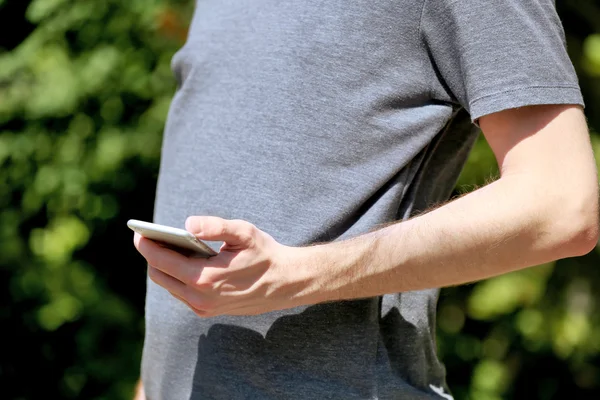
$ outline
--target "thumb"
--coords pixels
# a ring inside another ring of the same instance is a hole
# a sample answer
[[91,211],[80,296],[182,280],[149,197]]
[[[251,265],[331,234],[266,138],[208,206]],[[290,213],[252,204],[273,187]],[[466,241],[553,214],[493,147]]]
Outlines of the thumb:
[[241,220],[227,220],[222,218],[211,216],[192,216],[187,218],[185,224],[186,230],[195,235],[198,239],[210,241],[222,241],[226,243],[228,247],[243,248],[249,248],[254,242],[257,228],[249,222]]

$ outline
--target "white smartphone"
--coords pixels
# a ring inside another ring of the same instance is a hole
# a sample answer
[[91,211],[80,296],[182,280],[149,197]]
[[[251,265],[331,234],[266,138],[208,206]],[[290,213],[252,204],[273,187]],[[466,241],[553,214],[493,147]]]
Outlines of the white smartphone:
[[198,239],[192,234],[185,230],[158,224],[132,219],[127,222],[128,227],[146,238],[150,239],[168,248],[172,249],[188,256],[192,255],[207,258],[218,254],[205,243]]

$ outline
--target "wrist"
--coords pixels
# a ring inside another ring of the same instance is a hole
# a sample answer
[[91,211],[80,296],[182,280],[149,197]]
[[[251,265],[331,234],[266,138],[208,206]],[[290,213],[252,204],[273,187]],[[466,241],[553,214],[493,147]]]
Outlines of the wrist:
[[[352,239],[300,248],[297,248],[298,256],[296,264],[300,274],[306,283],[302,296],[302,303],[307,304],[314,304],[331,301],[345,300],[363,297],[367,297],[362,286],[374,272],[374,258],[378,244],[378,236],[372,232]],[[381,293],[372,293],[376,295]]]
[[285,268],[283,268],[281,273],[284,274],[284,279],[290,289],[288,292],[290,301],[292,307],[317,304],[327,300],[323,292],[323,285],[326,280],[324,276],[326,270],[323,266],[326,261],[324,257],[326,253],[322,251],[320,244],[315,246],[299,247],[287,247],[285,254]]

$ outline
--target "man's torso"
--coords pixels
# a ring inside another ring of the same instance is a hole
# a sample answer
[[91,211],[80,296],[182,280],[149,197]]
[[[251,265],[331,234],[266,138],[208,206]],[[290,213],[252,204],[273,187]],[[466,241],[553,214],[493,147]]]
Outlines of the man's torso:
[[[200,0],[197,7],[187,43],[174,58],[173,67],[180,84],[173,101],[165,133],[154,221],[180,228],[188,215],[208,215],[247,220],[285,244],[297,246],[349,237],[371,230],[375,225],[404,218],[448,198],[475,136],[465,112],[457,112],[453,104],[432,99],[430,88],[436,76],[420,37],[419,26],[422,3],[413,1],[293,1]],[[149,280],[143,372],[148,399],[261,398],[425,399],[441,398],[432,387],[445,388],[444,369],[435,356],[435,324],[436,290],[388,295],[382,297],[312,306],[249,317],[200,318]]]

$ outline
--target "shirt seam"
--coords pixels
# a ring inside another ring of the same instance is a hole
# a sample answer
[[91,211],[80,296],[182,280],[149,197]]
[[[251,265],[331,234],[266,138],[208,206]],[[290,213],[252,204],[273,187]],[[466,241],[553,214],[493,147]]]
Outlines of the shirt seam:
[[422,3],[420,16],[418,28],[418,33],[420,39],[422,36],[422,24],[424,16],[427,0],[423,0],[423,3]]
[[[423,57],[424,59],[423,72],[428,64],[429,57],[427,57],[428,49],[427,43],[425,42],[422,27],[426,6],[428,0],[423,0],[421,10],[419,21],[418,30],[418,41],[422,44],[425,53]],[[426,83],[427,87],[427,92],[430,97],[433,97],[433,87],[430,79],[425,78]]]
[[482,100],[492,97],[508,93],[525,89],[541,89],[545,88],[550,89],[572,89],[579,90],[579,86],[572,84],[555,84],[553,85],[527,85],[519,87],[504,90],[480,96],[470,101],[471,106],[472,105]]

